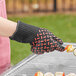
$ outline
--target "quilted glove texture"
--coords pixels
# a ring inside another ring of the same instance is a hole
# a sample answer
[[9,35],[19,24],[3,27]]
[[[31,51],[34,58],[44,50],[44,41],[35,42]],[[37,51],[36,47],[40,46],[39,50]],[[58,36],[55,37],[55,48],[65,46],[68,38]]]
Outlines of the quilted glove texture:
[[63,52],[65,48],[61,45],[63,44],[62,40],[53,35],[51,32],[46,29],[42,28],[40,28],[27,24],[23,23],[20,21],[18,21],[17,28],[14,34],[10,37],[9,38],[13,40],[15,40],[22,43],[30,43],[31,47],[31,51],[36,54],[42,54],[46,52],[51,52],[55,50],[57,50],[61,52]]

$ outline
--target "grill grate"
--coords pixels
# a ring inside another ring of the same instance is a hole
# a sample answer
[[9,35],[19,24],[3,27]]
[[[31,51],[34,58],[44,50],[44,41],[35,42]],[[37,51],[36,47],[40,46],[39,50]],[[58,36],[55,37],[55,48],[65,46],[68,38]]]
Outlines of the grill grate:
[[[56,72],[65,72],[65,74],[72,73],[76,73],[76,56],[73,55],[73,53],[62,52],[54,51],[55,52],[46,53],[42,55],[36,55],[34,54],[27,58],[23,60],[15,66],[10,69],[1,76],[34,76],[34,74],[38,71],[40,71],[44,73],[49,72],[55,73]],[[64,46],[69,45],[67,44],[72,45],[76,47],[76,44],[74,43],[64,43]]]

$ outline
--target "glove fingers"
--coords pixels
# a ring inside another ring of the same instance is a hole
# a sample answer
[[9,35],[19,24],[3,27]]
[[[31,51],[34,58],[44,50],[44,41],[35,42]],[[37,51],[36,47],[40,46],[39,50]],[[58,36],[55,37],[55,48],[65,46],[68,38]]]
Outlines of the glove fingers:
[[56,41],[54,43],[55,50],[57,50],[61,52],[63,52],[65,49],[65,47],[64,47]]
[[60,45],[61,44],[62,46],[63,42],[62,40],[58,38],[53,36],[53,39],[57,41],[57,43],[58,41]]
[[54,40],[55,40],[60,44],[62,45],[63,43],[63,41],[57,37],[52,33],[50,31],[50,34]]
[[[38,54],[43,54],[45,52],[51,52],[55,50],[57,50],[61,52],[63,52],[65,48],[56,41],[52,39],[49,39],[51,40],[45,43],[43,43],[39,42],[41,43],[36,43],[36,45],[32,45],[31,50],[33,53]],[[46,46],[46,44],[47,44],[47,45]]]

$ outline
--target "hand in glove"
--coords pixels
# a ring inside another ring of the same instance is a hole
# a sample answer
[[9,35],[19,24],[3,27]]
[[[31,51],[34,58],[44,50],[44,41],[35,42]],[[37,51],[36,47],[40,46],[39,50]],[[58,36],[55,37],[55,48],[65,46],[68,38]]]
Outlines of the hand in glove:
[[19,21],[18,21],[16,30],[14,34],[10,37],[10,39],[15,40],[22,43],[30,43],[31,47],[31,51],[37,54],[43,54],[45,52],[51,52],[55,50],[57,50],[61,52],[63,52],[65,48],[61,45],[63,44],[62,40],[53,35],[51,32],[46,29],[42,28],[40,28],[27,24],[23,23]]

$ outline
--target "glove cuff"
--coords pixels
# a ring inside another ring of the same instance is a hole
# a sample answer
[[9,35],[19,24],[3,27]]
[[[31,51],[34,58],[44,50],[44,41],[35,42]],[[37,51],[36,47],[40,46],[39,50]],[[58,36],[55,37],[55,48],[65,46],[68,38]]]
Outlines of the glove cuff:
[[13,40],[24,43],[32,43],[34,39],[40,28],[36,27],[35,26],[23,23],[20,21],[18,21],[17,25],[16,30],[13,35],[9,37],[12,41]]

